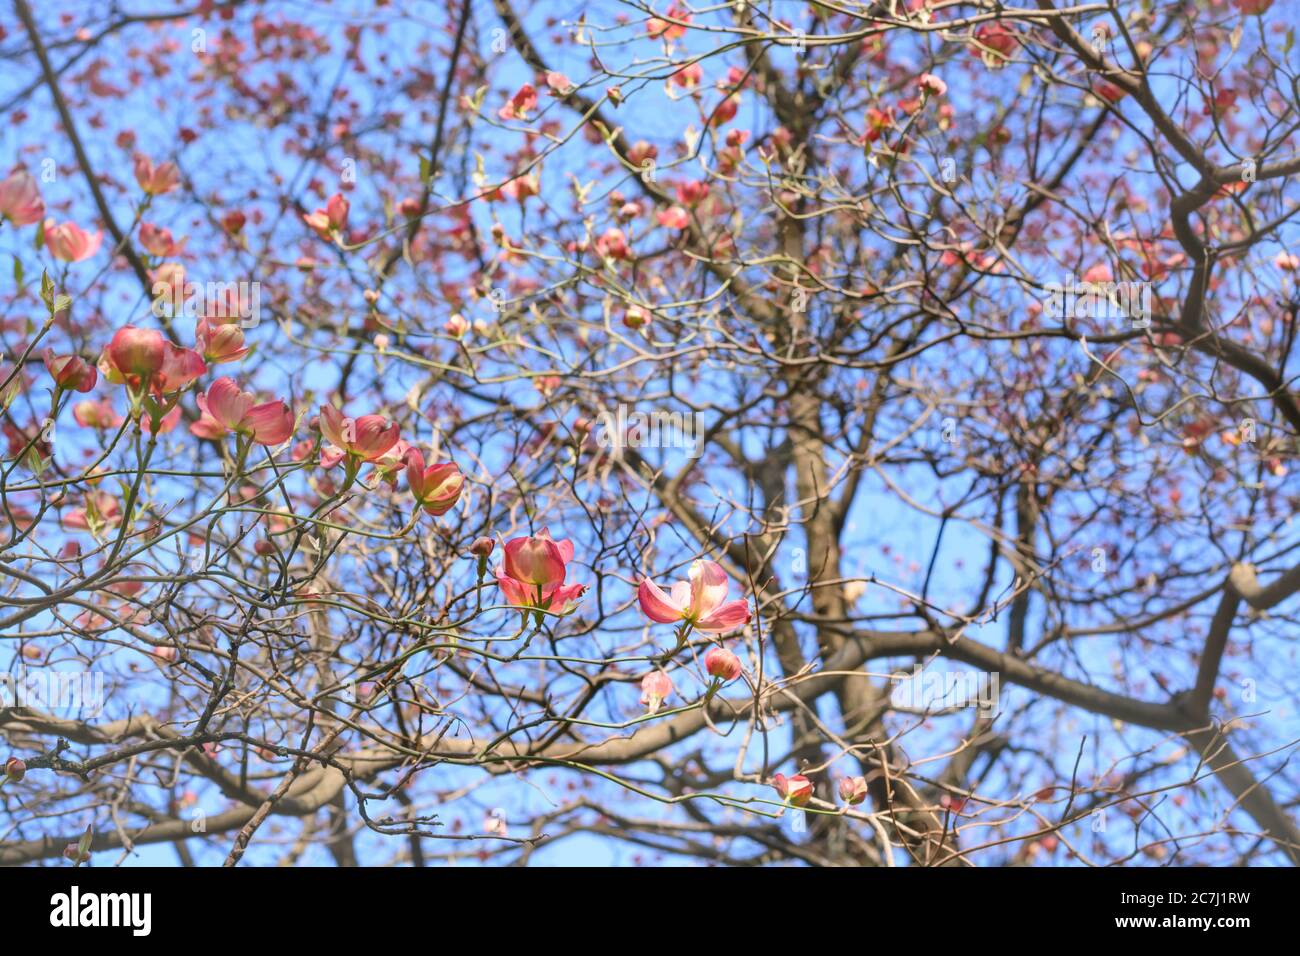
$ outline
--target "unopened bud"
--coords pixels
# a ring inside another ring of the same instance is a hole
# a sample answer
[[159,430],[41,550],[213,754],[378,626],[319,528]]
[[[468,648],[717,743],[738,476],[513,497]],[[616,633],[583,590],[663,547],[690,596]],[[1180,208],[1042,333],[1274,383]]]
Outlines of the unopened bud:
[[865,777],[843,777],[839,782],[839,793],[842,800],[849,805],[856,805],[862,803],[868,792]]
[[80,849],[78,844],[68,844],[63,852],[64,857],[75,863],[87,862],[90,858],[89,852],[84,852]]
[[707,652],[704,658],[705,668],[710,675],[724,682],[734,681],[742,672],[742,665],[738,657],[730,651],[720,647],[714,647]]

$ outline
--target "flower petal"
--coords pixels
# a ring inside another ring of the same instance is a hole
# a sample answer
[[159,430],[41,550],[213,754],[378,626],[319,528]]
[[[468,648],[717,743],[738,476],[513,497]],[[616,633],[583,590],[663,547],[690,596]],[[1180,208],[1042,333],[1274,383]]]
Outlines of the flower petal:
[[319,422],[322,435],[333,445],[340,449],[346,448],[347,444],[344,438],[344,425],[346,418],[340,410],[331,405],[322,405],[319,414]]
[[378,415],[365,415],[355,419],[355,440],[348,450],[357,453],[367,461],[373,462],[389,451],[399,441],[399,426]]
[[725,633],[740,628],[749,621],[751,614],[747,600],[740,599],[723,604],[707,617],[703,618],[696,623],[696,628],[701,631],[712,633]]
[[728,592],[728,581],[723,568],[717,562],[701,559],[692,562],[689,572],[692,592],[691,613],[698,619],[709,617],[725,600]]
[[294,417],[286,403],[280,399],[251,407],[242,418],[241,426],[251,434],[253,441],[266,446],[280,445],[293,434]]
[[496,579],[503,596],[508,604],[518,607],[532,607],[536,598],[536,590],[516,580],[508,575],[502,567],[498,567],[495,573]]
[[575,608],[578,600],[586,590],[586,586],[581,584],[569,584],[565,585],[553,585],[543,590],[542,607],[554,613],[561,614],[567,614]]
[[343,458],[345,454],[343,450],[334,445],[324,445],[321,450],[320,463],[321,467],[328,469],[335,467]]
[[432,466],[425,471],[423,476],[424,494],[420,501],[426,512],[434,516],[439,516],[451,509],[459,498],[463,487],[464,479],[455,463],[447,462]]
[[504,570],[507,575],[523,583],[540,586],[547,586],[562,583],[565,577],[565,563],[558,545],[548,537],[539,536],[533,537],[520,537],[507,542],[504,549]]
[[[683,619],[688,608],[680,602],[678,594],[669,595],[648,578],[642,580],[638,588],[638,598],[643,613],[653,621],[660,623],[674,623]],[[674,592],[679,589],[674,587]]]
[[233,379],[223,376],[214,381],[207,391],[205,404],[207,412],[219,423],[228,430],[238,429],[244,417],[252,406],[253,398],[250,394],[241,391]]
[[573,560],[574,554],[574,546],[571,540],[567,539],[562,539],[558,541],[554,541],[549,534],[549,529],[545,527],[536,535],[540,538],[553,541],[558,550],[561,559],[566,565]]

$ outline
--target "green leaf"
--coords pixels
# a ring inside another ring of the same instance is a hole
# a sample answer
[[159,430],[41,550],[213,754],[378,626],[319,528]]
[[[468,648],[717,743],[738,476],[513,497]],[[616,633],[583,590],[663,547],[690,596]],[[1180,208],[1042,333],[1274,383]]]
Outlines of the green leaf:
[[24,283],[25,274],[23,264],[18,256],[14,256],[13,261],[13,276],[16,286],[20,291]]

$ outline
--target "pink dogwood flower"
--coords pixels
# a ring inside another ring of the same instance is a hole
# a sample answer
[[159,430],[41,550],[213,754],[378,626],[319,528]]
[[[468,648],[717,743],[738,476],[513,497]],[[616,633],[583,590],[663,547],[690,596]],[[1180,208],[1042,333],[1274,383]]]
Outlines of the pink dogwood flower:
[[102,241],[102,231],[97,231],[92,235],[83,230],[71,221],[56,225],[54,219],[46,219],[43,226],[45,245],[56,259],[71,262],[80,262],[95,254],[100,248]]
[[142,154],[136,154],[134,158],[134,173],[138,184],[147,195],[163,195],[176,189],[180,183],[180,171],[173,162],[164,162],[156,165],[147,157]]
[[657,623],[685,623],[701,631],[721,634],[736,630],[748,622],[751,615],[748,603],[744,598],[726,602],[728,583],[726,575],[720,564],[707,560],[692,561],[689,571],[689,580],[676,582],[667,593],[648,578],[643,579],[637,591],[642,613]]
[[98,429],[106,429],[117,428],[123,423],[123,419],[113,408],[111,403],[106,399],[94,400],[89,399],[78,402],[73,409],[73,417],[80,426]]
[[1126,96],[1126,91],[1119,86],[1104,79],[1094,78],[1092,85],[1093,92],[1108,103],[1115,104]]
[[139,228],[139,236],[141,244],[149,254],[160,259],[177,255],[183,250],[186,240],[176,241],[169,229],[147,222],[142,222]]
[[35,179],[24,169],[18,169],[0,182],[0,220],[5,220],[16,226],[28,225],[40,221],[45,213],[45,206]]
[[219,439],[230,432],[249,437],[254,442],[268,447],[281,444],[292,435],[294,421],[293,414],[285,402],[279,399],[256,405],[254,395],[242,391],[231,378],[223,376],[212,383],[205,394],[198,395],[196,400],[201,413],[201,419],[190,426],[190,432],[202,438]]
[[546,82],[549,89],[555,94],[561,96],[566,96],[576,88],[574,83],[564,73],[553,71],[547,73],[546,78]]
[[646,674],[641,681],[641,703],[646,706],[648,714],[654,714],[665,700],[675,690],[672,681],[668,674],[660,670],[655,670]]
[[433,516],[440,516],[452,508],[460,497],[464,482],[464,478],[456,464],[452,462],[439,463],[426,467],[422,453],[417,448],[410,448],[405,457],[407,481],[418,506]]
[[230,323],[215,324],[206,318],[201,318],[195,326],[196,349],[201,352],[206,362],[213,364],[238,361],[248,354],[249,350],[244,344],[245,338],[242,330],[238,324]]
[[496,570],[497,583],[508,603],[515,607],[536,609],[542,611],[564,614],[572,610],[585,590],[585,585],[565,584],[566,566],[574,557],[574,545],[567,539],[554,541],[545,527],[534,536],[515,538],[505,544],[503,563]]
[[594,247],[597,253],[605,258],[613,260],[627,260],[632,258],[632,253],[625,234],[621,229],[611,227],[594,240]]
[[129,381],[147,382],[162,369],[166,356],[166,341],[161,332],[125,325],[114,334],[99,363],[99,369],[109,381],[118,384]]
[[504,120],[526,120],[529,113],[537,107],[538,100],[536,90],[531,84],[525,82],[498,112],[498,116]]
[[923,95],[940,96],[944,95],[947,91],[947,85],[941,78],[929,73],[924,73],[918,80],[917,84],[920,90]]
[[59,388],[65,390],[73,390],[84,393],[90,391],[96,383],[98,376],[96,368],[77,355],[56,356],[52,349],[46,349],[43,356],[46,368]]
[[334,235],[341,233],[346,224],[350,207],[348,200],[340,194],[336,193],[328,201],[325,208],[303,216],[304,222],[319,234],[322,238],[329,239]]
[[772,782],[774,787],[783,800],[792,806],[798,807],[806,805],[813,795],[813,784],[805,775],[797,774],[788,778],[778,772],[773,778]]
[[679,204],[688,207],[696,206],[709,195],[709,186],[707,182],[700,180],[687,180],[676,185],[676,196]]
[[677,39],[684,35],[688,28],[683,24],[691,22],[691,15],[678,5],[673,3],[667,10],[665,17],[670,19],[653,16],[646,21],[646,32],[649,37],[655,39],[661,38],[667,40]]
[[564,539],[557,542],[552,539],[547,528],[543,528],[537,535],[511,539],[504,547],[504,571],[509,577],[522,583],[544,587],[562,582],[565,578],[567,565],[574,557],[574,547],[571,541]]
[[838,786],[839,795],[844,802],[849,805],[857,805],[863,802],[868,794],[867,784],[864,777],[844,777],[840,779]]
[[153,380],[155,391],[159,394],[167,394],[183,391],[208,369],[203,357],[195,350],[174,345],[170,342],[164,342],[164,362]]
[[323,447],[321,457],[321,466],[330,469],[346,458],[353,470],[363,462],[376,462],[399,441],[399,426],[380,415],[365,415],[355,418],[347,417],[339,410],[330,405],[322,405],[320,409],[320,430],[328,444]]
[[683,206],[674,205],[656,212],[656,217],[659,224],[664,227],[676,230],[686,230],[690,224],[689,212]]

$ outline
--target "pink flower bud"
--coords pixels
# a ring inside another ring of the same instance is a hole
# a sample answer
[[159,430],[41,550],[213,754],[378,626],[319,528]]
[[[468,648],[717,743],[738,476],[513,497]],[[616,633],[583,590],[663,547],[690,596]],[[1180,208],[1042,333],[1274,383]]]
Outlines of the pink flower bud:
[[27,769],[24,761],[16,757],[10,757],[5,764],[5,771],[7,778],[16,782],[21,781],[24,777]]
[[547,74],[546,79],[547,86],[556,94],[563,96],[569,94],[574,89],[574,85],[570,79],[564,74],[560,72],[552,71]]
[[97,369],[76,355],[56,356],[51,349],[46,349],[44,355],[44,364],[60,389],[88,392],[95,386],[98,376]]
[[811,781],[801,773],[788,778],[778,772],[773,778],[772,783],[777,792],[788,804],[798,807],[806,805],[813,795],[813,786]]
[[495,541],[491,538],[486,536],[482,536],[475,539],[468,549],[471,554],[484,559],[488,558],[493,552],[495,548]]
[[26,170],[19,169],[0,182],[0,220],[6,220],[16,226],[28,225],[40,221],[45,212],[45,205],[35,180]]
[[71,221],[56,225],[54,219],[46,219],[43,226],[45,245],[56,259],[69,262],[83,261],[96,253],[102,244],[103,232],[98,230],[93,234],[87,233]]
[[643,140],[639,140],[628,149],[627,156],[629,162],[634,166],[639,168],[643,166],[646,160],[654,160],[658,154],[657,147]]
[[664,671],[656,670],[646,674],[641,681],[642,694],[641,703],[647,706],[648,713],[653,714],[657,711],[662,703],[674,689],[671,679]]
[[106,351],[107,357],[114,370],[124,376],[135,376],[145,379],[151,378],[162,369],[166,356],[166,343],[161,333],[155,330],[146,330],[127,325],[115,333]]
[[68,844],[65,848],[63,854],[65,858],[75,863],[82,863],[90,860],[90,853],[82,851],[78,844]]
[[566,574],[566,566],[574,554],[572,543],[568,541],[555,542],[544,529],[539,535],[515,538],[505,544],[504,572],[519,583],[543,587],[563,582]]
[[136,154],[134,161],[134,174],[142,190],[149,195],[161,195],[172,191],[180,185],[180,172],[173,162],[165,162],[155,166],[150,159],[142,154]]
[[650,315],[645,309],[639,306],[630,306],[627,310],[624,316],[623,321],[628,328],[635,329],[641,328],[649,324],[650,320]]
[[346,224],[350,206],[347,200],[340,194],[335,193],[329,200],[324,209],[317,208],[313,213],[302,216],[304,222],[314,230],[323,238],[329,239],[334,234],[341,232]]
[[966,800],[960,797],[955,797],[945,794],[940,797],[939,802],[940,807],[955,814],[961,814],[965,806]]
[[921,92],[933,96],[941,96],[945,94],[947,90],[947,85],[942,79],[929,73],[925,73],[919,79],[917,84]]
[[160,258],[176,255],[180,252],[184,244],[184,240],[177,244],[170,230],[148,222],[142,222],[139,229],[139,235],[141,244],[150,255]]
[[622,230],[610,227],[595,240],[594,246],[597,253],[603,257],[613,260],[627,260],[632,258],[632,253],[626,237]]
[[856,805],[862,803],[868,793],[867,784],[864,777],[845,777],[840,779],[838,787],[840,798],[849,805]]
[[705,654],[704,663],[706,671],[712,676],[726,682],[732,681],[739,677],[742,671],[742,664],[738,657],[732,652],[722,647],[713,647]]
[[203,317],[196,325],[196,346],[207,363],[214,364],[237,361],[243,358],[249,350],[244,344],[245,340],[243,332],[239,325],[231,323],[213,324]]
[[426,468],[422,455],[418,449],[412,448],[406,454],[406,471],[409,487],[418,505],[431,515],[439,516],[451,509],[459,498],[463,487],[464,479],[456,465],[450,462],[436,464]]

